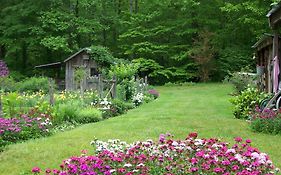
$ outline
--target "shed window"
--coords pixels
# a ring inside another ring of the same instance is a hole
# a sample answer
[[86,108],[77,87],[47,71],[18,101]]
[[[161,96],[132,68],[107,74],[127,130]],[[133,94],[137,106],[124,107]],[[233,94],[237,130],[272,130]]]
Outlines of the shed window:
[[99,74],[98,70],[96,69],[98,68],[91,68],[90,71],[90,76],[98,76]]

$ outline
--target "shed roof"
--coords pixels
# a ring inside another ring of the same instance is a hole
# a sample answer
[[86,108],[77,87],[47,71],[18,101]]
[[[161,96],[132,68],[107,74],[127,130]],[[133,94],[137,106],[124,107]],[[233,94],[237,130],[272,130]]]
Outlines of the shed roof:
[[271,10],[270,10],[266,16],[267,17],[269,17],[276,12],[281,8],[281,2],[279,2],[279,3],[273,6]]
[[264,34],[263,35],[252,47],[252,48],[256,48],[263,44],[264,42],[270,38],[273,38],[274,37],[273,34],[266,33]]
[[275,29],[279,27],[281,23],[281,0],[279,3],[272,7],[272,8],[268,13],[266,16],[267,16],[269,20],[269,24],[271,28]]
[[80,50],[66,59],[63,61],[66,62],[70,60],[76,56],[83,52],[87,52],[87,53],[92,50],[89,48],[84,48]]
[[43,64],[41,65],[35,66],[35,68],[57,68],[61,67],[62,63],[63,62],[56,62],[54,63]]

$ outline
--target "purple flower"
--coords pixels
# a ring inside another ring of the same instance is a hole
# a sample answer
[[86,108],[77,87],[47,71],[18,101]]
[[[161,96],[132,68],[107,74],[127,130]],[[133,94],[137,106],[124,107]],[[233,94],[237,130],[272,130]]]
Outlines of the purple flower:
[[8,76],[9,72],[8,68],[4,61],[0,60],[0,77],[4,77]]

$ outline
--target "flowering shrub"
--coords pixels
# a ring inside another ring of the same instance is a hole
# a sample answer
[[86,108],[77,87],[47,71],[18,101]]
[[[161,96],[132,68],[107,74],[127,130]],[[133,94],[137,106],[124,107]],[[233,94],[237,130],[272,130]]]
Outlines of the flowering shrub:
[[50,134],[49,129],[51,128],[52,124],[52,123],[48,117],[44,114],[40,114],[40,115],[36,117],[33,117],[23,114],[18,118],[10,118],[8,119],[4,118],[0,118],[0,150],[6,145],[17,142],[26,140],[32,138],[36,138],[41,136],[45,136]]
[[245,90],[241,92],[241,94],[237,96],[230,100],[231,103],[235,105],[234,108],[233,115],[234,113],[235,118],[242,119],[249,119],[250,113],[255,107],[255,106],[260,104],[261,103],[263,99],[265,99],[267,95],[264,93],[259,92],[256,88],[250,88],[250,87]]
[[9,71],[7,66],[4,61],[0,60],[0,77],[5,77],[9,75]]
[[256,107],[256,109],[254,113],[252,114],[251,123],[251,127],[254,131],[272,134],[280,134],[281,132],[281,109],[277,110],[277,111],[270,109],[266,109],[263,111]]
[[145,94],[138,92],[140,93],[135,94],[132,99],[133,103],[137,106],[141,105],[143,103],[144,95]]
[[[242,138],[235,138],[236,143],[232,146],[215,138],[207,139],[197,139],[197,133],[190,133],[188,137],[184,140],[175,140],[171,138],[169,134],[161,134],[157,143],[150,140],[143,142],[138,141],[132,144],[128,144],[119,140],[110,140],[107,142],[96,140],[91,143],[95,146],[95,155],[87,155],[85,150],[82,151],[82,155],[77,157],[74,156],[68,159],[64,160],[60,166],[60,170],[56,169],[46,169],[46,174],[52,173],[59,175],[90,175],[103,174],[107,175],[116,174],[123,174],[127,175],[140,174],[144,175],[149,174],[163,174],[167,175],[184,174],[216,174],[231,175],[229,174],[245,175],[274,174],[276,170],[273,165],[267,154],[260,152],[257,148],[251,147],[251,141],[247,140],[243,141]],[[41,171],[39,167],[34,167],[31,171],[35,174],[40,174]]]

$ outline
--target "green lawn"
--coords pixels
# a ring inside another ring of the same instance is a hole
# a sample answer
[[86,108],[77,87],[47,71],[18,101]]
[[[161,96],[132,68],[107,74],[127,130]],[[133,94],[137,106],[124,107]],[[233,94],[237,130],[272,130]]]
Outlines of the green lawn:
[[264,152],[268,153],[277,166],[281,168],[281,153],[280,149],[281,145],[281,136],[274,136],[256,133],[251,132],[248,125],[245,121],[234,119],[231,112],[231,105],[228,101],[231,88],[229,85],[219,84],[199,84],[192,86],[166,87],[160,87],[156,88],[160,91],[160,98],[153,102],[142,106],[141,107],[130,111],[125,115],[100,122],[81,126],[73,130],[66,132],[57,134],[47,138],[38,139],[19,144],[12,145],[4,152],[0,154],[0,175],[14,175],[19,174],[24,171],[28,171],[34,166],[55,168],[64,159],[72,155],[79,155],[81,149],[87,149],[91,150],[90,142],[95,136],[100,139],[105,140],[111,138],[118,138],[130,142],[150,138],[157,139],[159,134],[169,132],[173,134],[178,138],[184,138],[190,131],[197,131],[200,137],[218,137],[225,141],[231,142],[235,136],[252,139],[254,145]]

